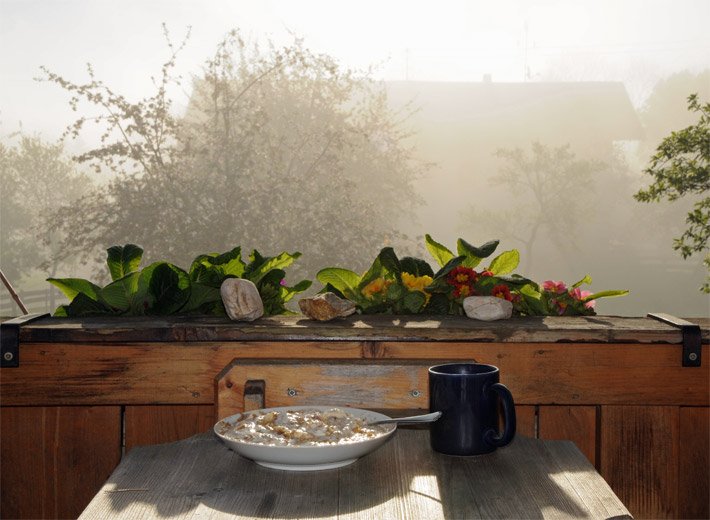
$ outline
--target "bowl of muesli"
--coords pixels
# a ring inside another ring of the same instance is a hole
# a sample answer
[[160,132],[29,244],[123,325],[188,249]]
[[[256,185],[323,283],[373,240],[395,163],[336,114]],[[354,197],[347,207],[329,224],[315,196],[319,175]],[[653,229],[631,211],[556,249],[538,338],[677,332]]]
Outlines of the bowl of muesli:
[[261,409],[233,415],[219,421],[214,427],[215,434],[233,451],[263,466],[275,469],[298,471],[306,471],[332,469],[348,465],[381,446],[396,431],[396,424],[371,425],[372,422],[389,419],[386,415],[372,411],[353,408],[326,406],[293,406]]

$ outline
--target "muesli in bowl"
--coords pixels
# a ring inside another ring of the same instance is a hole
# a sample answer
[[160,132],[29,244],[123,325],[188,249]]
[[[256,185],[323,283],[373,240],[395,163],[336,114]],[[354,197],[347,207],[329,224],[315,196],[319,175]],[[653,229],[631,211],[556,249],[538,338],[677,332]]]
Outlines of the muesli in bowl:
[[396,430],[396,424],[368,425],[369,422],[388,419],[386,415],[366,410],[328,406],[292,406],[257,410],[234,415],[218,422],[214,428],[215,433],[233,450],[263,466],[279,469],[303,471],[337,468],[351,463],[382,445]]

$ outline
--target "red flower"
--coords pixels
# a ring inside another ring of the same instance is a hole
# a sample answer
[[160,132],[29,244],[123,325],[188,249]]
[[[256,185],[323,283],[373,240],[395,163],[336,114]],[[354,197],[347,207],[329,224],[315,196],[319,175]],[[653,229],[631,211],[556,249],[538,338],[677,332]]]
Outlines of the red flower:
[[455,298],[472,296],[475,295],[475,291],[472,287],[468,285],[463,284],[457,286],[453,292],[454,299]]
[[492,296],[504,299],[508,301],[512,301],[512,296],[510,290],[507,286],[503,284],[498,285],[494,286],[491,292]]
[[490,271],[488,270],[484,270],[484,271],[480,273],[480,277],[490,277],[495,275]]
[[478,275],[475,270],[464,266],[457,266],[447,275],[447,282],[451,285],[456,286],[467,285],[471,285],[477,281]]

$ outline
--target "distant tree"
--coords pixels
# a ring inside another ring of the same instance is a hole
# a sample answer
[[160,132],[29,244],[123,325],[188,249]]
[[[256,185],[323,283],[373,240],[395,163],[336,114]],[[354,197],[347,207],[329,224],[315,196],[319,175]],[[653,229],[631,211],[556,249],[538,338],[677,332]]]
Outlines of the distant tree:
[[304,252],[302,265],[311,270],[326,264],[339,263],[361,268],[385,241],[397,239],[397,220],[407,217],[419,201],[411,183],[421,170],[399,124],[402,116],[389,111],[383,90],[365,74],[342,69],[331,57],[310,53],[299,39],[283,49],[247,45],[234,30],[222,42],[195,81],[185,116],[175,116],[167,91],[179,49],[169,43],[172,55],[163,67],[153,95],[132,103],[95,78],[90,68],[88,83],[77,84],[47,70],[47,78],[72,93],[71,105],[80,109],[83,101],[100,110],[98,114],[81,117],[69,127],[68,134],[76,136],[90,119],[104,123],[105,132],[99,145],[76,158],[98,170],[115,173],[109,185],[95,190],[72,208],[59,212],[56,226],[67,231],[62,246],[63,255],[81,255],[84,260],[106,246],[129,241],[143,245],[148,255],[185,263],[199,252],[224,250],[235,245],[262,248],[267,252],[285,249]]
[[[639,190],[635,196],[636,200],[643,202],[655,202],[665,199],[672,201],[690,195],[705,196],[695,203],[692,210],[686,217],[687,228],[681,236],[674,240],[674,249],[679,251],[684,259],[696,253],[707,251],[710,238],[710,196],[706,196],[710,190],[710,103],[701,104],[696,93],[688,97],[688,110],[700,116],[696,124],[671,133],[658,146],[645,173],[652,176],[654,181],[648,188]],[[710,254],[705,253],[704,263],[710,271]],[[710,279],[703,285],[702,290],[710,293]]]
[[0,146],[0,185],[2,189],[2,203],[0,207],[0,265],[11,280],[16,281],[39,267],[49,276],[55,276],[60,262],[57,248],[61,238],[47,220],[53,212],[71,203],[87,189],[90,183],[87,177],[77,172],[74,164],[64,154],[62,144],[50,144],[35,136],[21,135],[16,146]]
[[523,271],[529,272],[533,264],[536,243],[543,235],[560,249],[575,247],[575,232],[578,225],[585,216],[585,202],[594,187],[594,174],[606,167],[602,162],[578,159],[568,146],[554,147],[532,142],[530,154],[521,148],[497,150],[496,154],[503,162],[498,174],[490,179],[491,184],[504,187],[506,191],[505,199],[493,210],[481,210],[473,207],[464,212],[463,217],[469,227],[478,226],[486,229],[489,235],[516,241],[522,244]]

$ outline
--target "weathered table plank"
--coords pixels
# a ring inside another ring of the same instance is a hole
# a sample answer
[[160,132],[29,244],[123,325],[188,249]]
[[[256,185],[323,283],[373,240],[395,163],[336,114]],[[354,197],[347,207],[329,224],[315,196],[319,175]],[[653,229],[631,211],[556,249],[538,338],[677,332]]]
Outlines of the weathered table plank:
[[210,432],[176,443],[136,448],[130,452],[82,514],[82,519],[152,517],[193,519],[262,518],[373,518],[591,518],[630,517],[627,510],[583,455],[569,441],[544,441],[518,437],[511,446],[489,455],[477,457],[450,457],[435,453],[428,447],[428,431],[402,429],[379,450],[340,470],[301,473],[270,470],[238,456],[227,448]]

